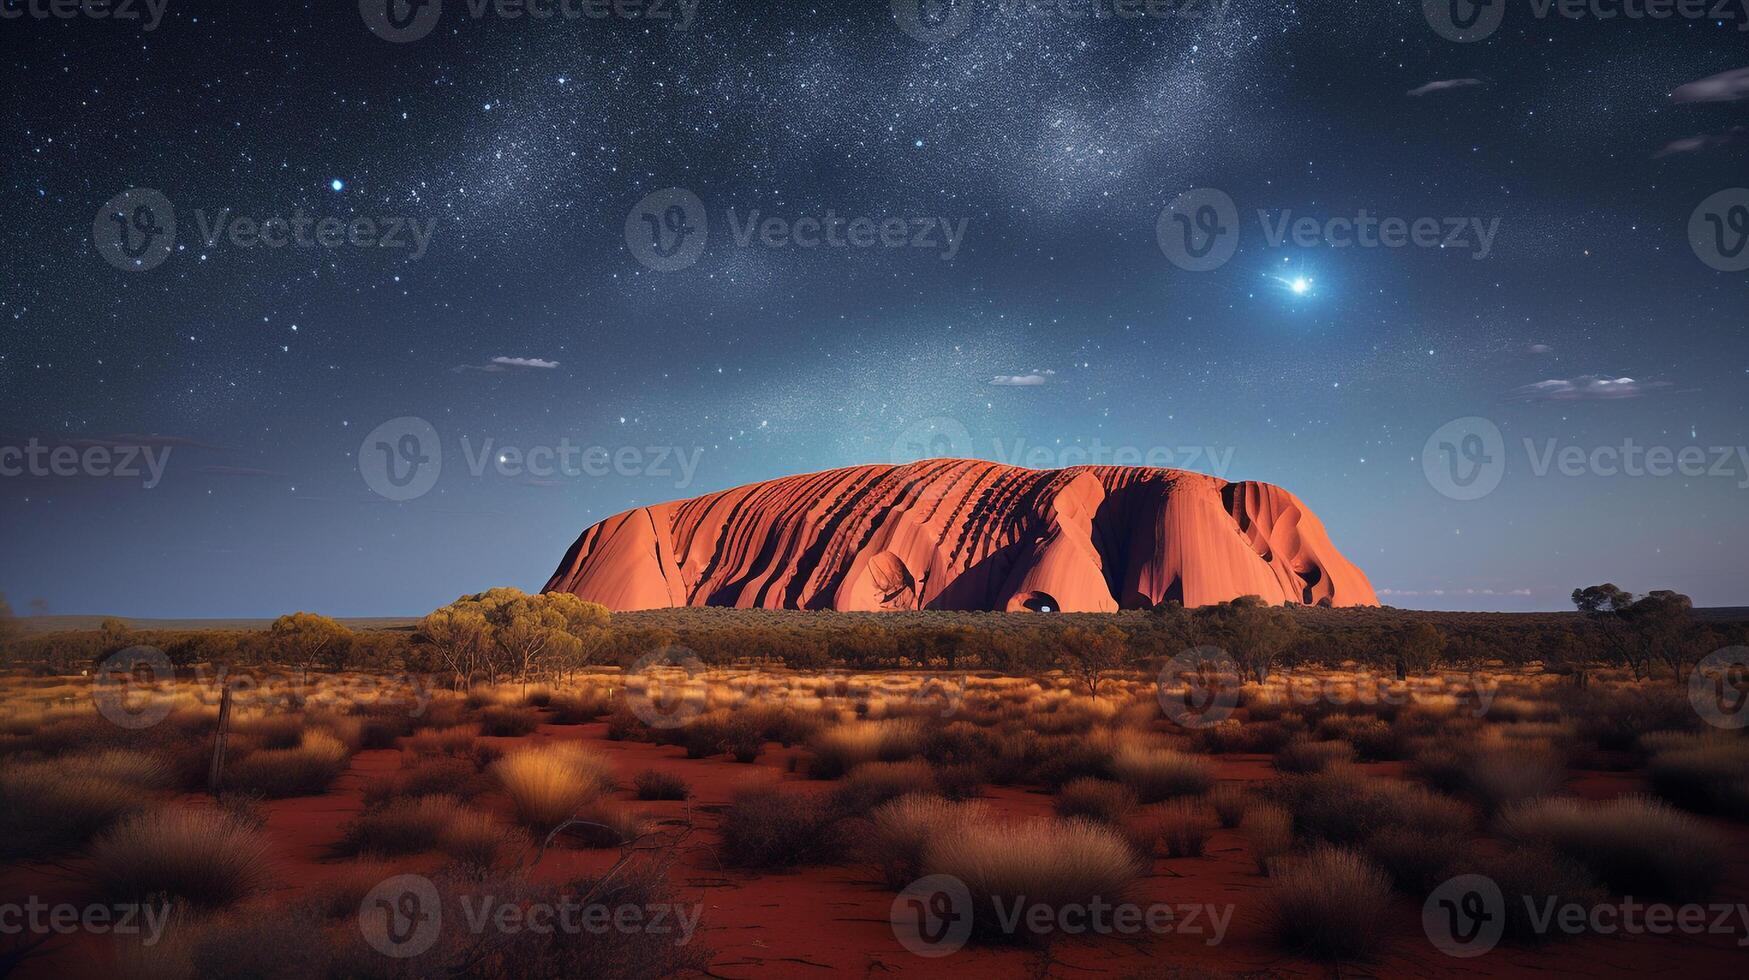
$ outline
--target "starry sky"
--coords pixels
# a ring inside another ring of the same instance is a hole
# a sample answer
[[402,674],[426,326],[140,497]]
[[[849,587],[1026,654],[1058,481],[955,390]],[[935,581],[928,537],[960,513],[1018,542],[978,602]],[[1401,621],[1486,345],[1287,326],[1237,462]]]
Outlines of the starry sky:
[[[412,615],[486,586],[540,587],[579,530],[622,509],[796,472],[916,457],[919,445],[1025,465],[1150,461],[1286,486],[1307,503],[1390,605],[1446,609],[1561,609],[1571,588],[1607,579],[1635,591],[1675,587],[1704,605],[1749,604],[1741,551],[1749,520],[1749,275],[1738,261],[1749,175],[1749,9],[1720,20],[1537,17],[1530,0],[1511,0],[1492,35],[1460,44],[1435,30],[1421,2],[1177,1],[1152,18],[1076,15],[1140,0],[984,3],[911,22],[878,0],[663,2],[660,17],[513,17],[449,0],[425,37],[386,40],[352,0],[257,3],[164,0],[159,21],[30,16],[46,0],[6,0],[2,21],[5,276],[0,292],[0,589],[18,610],[139,616]],[[1202,272],[1173,261],[1174,203],[1212,189],[1235,202],[1231,218],[1193,206],[1191,224],[1237,233],[1230,260]],[[1602,465],[1540,465],[1549,455],[1630,445],[1701,452],[1706,472],[1629,476]],[[1434,221],[1437,243],[1334,247],[1331,222],[1367,217]],[[156,453],[161,475],[86,462],[71,476],[21,462],[30,446]],[[427,485],[383,484],[383,467],[427,465],[424,438],[442,449]],[[304,219],[309,235],[271,248],[249,231]],[[1498,460],[1488,493],[1438,475]],[[596,465],[541,469],[531,464],[570,445]],[[164,251],[117,259],[120,227]],[[683,238],[694,246],[674,269],[649,251]],[[808,233],[838,219],[837,245]],[[1305,218],[1318,233],[1278,235]]]

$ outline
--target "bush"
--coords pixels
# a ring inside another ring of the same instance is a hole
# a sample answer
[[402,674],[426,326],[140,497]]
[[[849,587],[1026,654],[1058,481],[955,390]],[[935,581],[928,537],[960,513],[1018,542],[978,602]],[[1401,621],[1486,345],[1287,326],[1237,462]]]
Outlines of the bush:
[[1336,741],[1317,742],[1301,740],[1293,740],[1281,748],[1274,757],[1274,766],[1278,771],[1290,773],[1316,773],[1325,771],[1333,765],[1353,761],[1354,749],[1348,742]]
[[825,730],[815,735],[809,745],[812,755],[808,771],[811,778],[821,779],[836,778],[858,765],[873,761],[899,761],[918,754],[923,750],[924,728],[917,719],[902,718],[885,721],[856,721]]
[[1307,854],[1281,863],[1274,872],[1266,906],[1271,930],[1278,943],[1295,952],[1327,959],[1361,959],[1376,949],[1382,939],[1382,929],[1390,898],[1390,886],[1385,874],[1358,853],[1322,845]]
[[1229,829],[1239,826],[1247,809],[1252,805],[1251,795],[1242,784],[1234,782],[1225,782],[1217,785],[1209,794],[1208,799],[1216,814],[1219,824],[1222,828]]
[[1671,749],[1655,754],[1648,765],[1648,777],[1654,792],[1677,806],[1694,811],[1739,819],[1749,819],[1749,744],[1740,740],[1733,742],[1716,742]]
[[1247,810],[1241,823],[1241,829],[1260,874],[1269,874],[1271,862],[1291,851],[1293,843],[1293,816],[1286,808],[1273,804],[1259,804]]
[[982,796],[985,779],[983,771],[978,766],[971,764],[956,764],[940,767],[936,773],[936,780],[941,794],[951,800],[972,800]]
[[1128,786],[1143,804],[1153,803],[1181,796],[1196,796],[1207,792],[1214,782],[1213,770],[1206,760],[1167,749],[1136,746],[1123,746],[1113,755],[1111,768],[1118,780]]
[[921,759],[902,762],[875,762],[862,764],[853,769],[838,787],[832,791],[831,804],[842,814],[863,814],[884,803],[907,794],[933,794],[937,788],[932,767]]
[[1465,770],[1469,794],[1482,808],[1485,814],[1493,814],[1513,804],[1556,793],[1565,779],[1564,765],[1547,752],[1500,749],[1479,753],[1472,758]]
[[1205,806],[1198,800],[1179,800],[1166,805],[1158,816],[1157,826],[1168,857],[1199,857],[1203,855],[1209,824]]
[[534,732],[542,721],[542,714],[537,708],[524,706],[490,705],[479,710],[480,734],[495,737],[521,737]]
[[101,776],[61,774],[53,762],[20,766],[0,774],[0,860],[40,860],[79,848],[126,816],[142,809],[147,801],[139,788]]
[[159,808],[128,818],[100,838],[91,848],[88,875],[105,897],[131,902],[160,894],[204,909],[230,904],[260,889],[267,881],[267,842],[255,831],[216,809]]
[[453,797],[433,795],[399,799],[359,815],[344,828],[338,850],[346,855],[365,854],[387,857],[419,853],[434,849],[445,831],[468,811]]
[[1696,820],[1648,797],[1629,796],[1595,804],[1569,798],[1553,798],[1521,804],[1506,811],[1500,820],[1502,833],[1516,842],[1541,846],[1591,869],[1613,892],[1640,897],[1685,901],[1707,897],[1720,880],[1727,851],[1722,837]]
[[504,851],[513,847],[527,847],[530,843],[525,835],[514,829],[502,827],[492,815],[475,810],[463,810],[452,818],[442,829],[435,843],[438,850],[465,868],[478,873],[495,867]]
[[858,851],[890,888],[900,889],[921,876],[924,854],[931,842],[941,837],[947,828],[971,821],[987,821],[988,810],[982,803],[955,802],[932,796],[904,796],[885,804],[871,813],[869,830],[859,843]]
[[617,848],[632,842],[648,831],[649,824],[642,815],[626,807],[599,800],[586,806],[575,815],[578,822],[567,828],[566,835],[584,848]]
[[1462,837],[1450,834],[1429,834],[1410,827],[1387,827],[1376,832],[1365,843],[1364,852],[1387,873],[1398,888],[1409,894],[1425,893],[1452,875],[1452,868],[1465,855],[1465,842]]
[[735,866],[753,868],[780,868],[806,864],[827,863],[843,855],[846,841],[837,823],[837,815],[818,794],[784,793],[771,786],[745,788],[736,793],[720,824],[723,852],[726,862]]
[[1591,908],[1607,899],[1583,865],[1538,848],[1512,848],[1500,856],[1479,862],[1480,871],[1498,884],[1505,899],[1505,938],[1524,943],[1537,943],[1553,938],[1545,931],[1539,931],[1531,909],[1541,916],[1552,900],[1556,908],[1571,904]]
[[1057,816],[1065,818],[1084,818],[1101,824],[1120,825],[1138,805],[1137,797],[1125,785],[1089,778],[1081,778],[1066,784],[1054,800],[1053,806]]
[[465,755],[471,752],[481,731],[479,725],[459,725],[441,728],[428,728],[419,730],[405,740],[405,747],[420,756],[446,755]]
[[545,835],[612,788],[611,768],[605,758],[575,743],[553,743],[510,753],[492,765],[492,771],[510,797],[517,821],[537,835]]
[[347,768],[349,755],[346,745],[322,729],[304,731],[300,745],[295,748],[258,750],[229,765],[222,777],[226,791],[257,794],[270,799],[322,795]]
[[1070,904],[1086,906],[1096,900],[1115,904],[1145,869],[1120,832],[1085,821],[1038,818],[1019,822],[983,820],[948,821],[926,845],[921,870],[926,874],[951,874],[966,885],[972,899],[974,935],[991,942],[1023,941],[1042,937],[1005,932],[995,912],[998,903],[1008,909],[1021,899],[1029,907],[1041,905],[1056,910]]
[[491,778],[478,770],[472,762],[458,758],[408,756],[403,761],[403,768],[392,777],[372,780],[365,786],[364,799],[367,806],[378,806],[392,799],[440,795],[453,796],[463,800],[472,799],[494,787]]
[[691,791],[687,782],[681,777],[651,769],[645,769],[634,776],[633,783],[637,799],[645,801],[664,800],[684,800],[690,797]]

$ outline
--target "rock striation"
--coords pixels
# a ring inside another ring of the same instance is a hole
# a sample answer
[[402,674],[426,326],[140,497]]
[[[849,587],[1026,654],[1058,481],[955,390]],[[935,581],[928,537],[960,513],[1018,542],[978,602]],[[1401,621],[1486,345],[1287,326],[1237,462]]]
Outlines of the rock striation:
[[1149,467],[1089,466],[1040,471],[978,460],[935,459],[902,465],[867,465],[776,479],[623,512],[590,527],[575,541],[546,586],[621,610],[692,606],[860,611],[917,609],[1095,612],[1148,607],[1172,599],[1192,607],[1255,594],[1273,603],[1341,606],[1378,605],[1366,576],[1336,550],[1319,519],[1290,492],[1267,483],[1227,481],[1194,472]]

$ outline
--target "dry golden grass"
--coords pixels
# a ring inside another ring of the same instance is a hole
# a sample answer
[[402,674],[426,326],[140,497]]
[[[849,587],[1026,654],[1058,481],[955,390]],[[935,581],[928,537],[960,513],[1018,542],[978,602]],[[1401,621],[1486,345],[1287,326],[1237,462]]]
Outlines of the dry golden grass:
[[204,909],[229,905],[261,889],[267,881],[268,842],[256,831],[219,810],[165,807],[129,817],[98,839],[91,849],[87,874],[99,892],[108,898],[130,901],[161,895]]
[[1052,803],[1055,813],[1062,818],[1083,818],[1110,825],[1118,825],[1135,810],[1138,802],[1134,793],[1122,784],[1088,778],[1079,778],[1064,785]]
[[1226,829],[1231,829],[1239,826],[1246,812],[1254,802],[1250,793],[1242,784],[1235,782],[1218,783],[1209,794],[1208,800],[1215,812],[1220,826]]
[[514,751],[493,764],[492,771],[510,797],[518,822],[536,834],[548,833],[613,787],[610,765],[604,757],[576,743],[553,743],[548,745]]
[[303,732],[299,744],[294,748],[257,750],[227,766],[223,779],[225,788],[230,791],[259,794],[271,799],[319,795],[326,792],[330,784],[346,770],[350,754],[345,744],[326,730],[312,729]]
[[989,811],[984,804],[976,802],[956,802],[933,796],[903,796],[876,809],[870,816],[870,828],[859,842],[858,852],[876,871],[890,888],[900,889],[920,876],[925,850],[950,827],[969,822],[987,824]]
[[423,852],[435,848],[445,832],[469,812],[457,799],[448,796],[432,795],[391,800],[385,805],[361,814],[345,827],[339,846],[341,853],[390,857]]
[[89,775],[68,775],[57,772],[52,763],[40,763],[0,772],[0,860],[41,860],[78,848],[124,817],[143,808],[149,799],[139,788],[116,780]]

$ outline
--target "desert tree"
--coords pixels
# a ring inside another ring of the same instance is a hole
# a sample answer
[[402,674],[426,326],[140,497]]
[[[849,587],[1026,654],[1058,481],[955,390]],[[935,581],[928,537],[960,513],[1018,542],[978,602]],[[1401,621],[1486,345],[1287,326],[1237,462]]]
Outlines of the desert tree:
[[1212,642],[1230,655],[1245,675],[1262,683],[1286,650],[1300,635],[1299,625],[1285,607],[1270,605],[1259,596],[1249,595],[1196,610],[1192,617],[1195,622],[1191,635],[1201,645]]
[[1063,630],[1058,637],[1063,665],[1085,685],[1090,696],[1097,697],[1100,680],[1105,672],[1118,669],[1123,665],[1124,634],[1110,625],[1096,631],[1076,626]]
[[272,623],[268,631],[270,642],[275,651],[299,666],[322,666],[339,670],[346,665],[353,633],[334,619],[314,613],[301,611],[281,616]]
[[1632,670],[1636,679],[1643,677],[1650,668],[1641,651],[1636,651],[1627,617],[1628,611],[1635,601],[1635,595],[1609,583],[1572,590],[1571,599],[1577,609],[1592,626],[1596,635],[1612,660],[1627,664]]
[[491,641],[490,630],[484,613],[464,597],[426,615],[421,621],[416,632],[419,641],[436,651],[437,656],[453,675],[457,687],[470,690],[476,676],[482,672]]
[[4,595],[0,593],[0,655],[9,653],[11,646],[22,634],[22,630],[11,608]]

